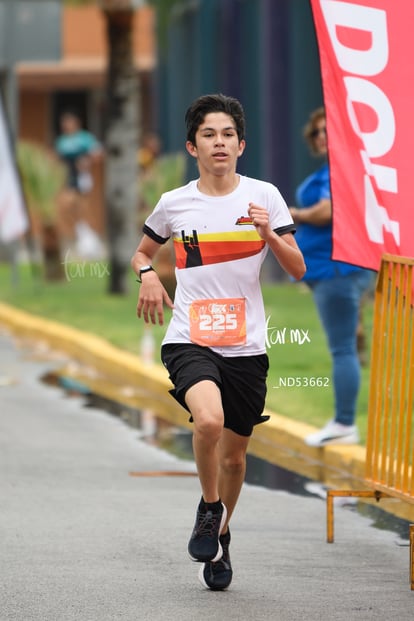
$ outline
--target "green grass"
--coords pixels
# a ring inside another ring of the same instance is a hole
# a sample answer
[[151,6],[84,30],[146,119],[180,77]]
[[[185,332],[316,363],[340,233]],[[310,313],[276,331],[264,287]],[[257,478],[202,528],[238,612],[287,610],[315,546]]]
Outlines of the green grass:
[[[270,363],[267,406],[272,410],[291,418],[319,426],[325,423],[333,414],[333,389],[331,379],[331,361],[327,347],[325,334],[320,323],[311,293],[303,284],[283,284],[263,287],[266,313],[270,317],[269,326],[278,328],[279,332],[285,328],[285,343],[272,345],[269,351]],[[369,369],[365,365],[362,369],[361,387],[358,406],[358,419],[363,437],[365,438],[366,420],[368,400]],[[372,329],[372,302],[367,302],[364,307],[363,320],[367,337],[369,337]],[[291,330],[298,330],[302,337],[302,345],[291,336]],[[282,385],[285,378],[287,386]]]
[[[271,344],[268,350],[270,361],[267,407],[272,410],[285,416],[317,426],[325,423],[333,415],[333,397],[330,377],[331,367],[324,333],[320,325],[311,294],[302,283],[263,284],[266,314],[269,319],[268,338]],[[28,266],[19,267],[19,284],[12,285],[8,265],[0,265],[0,277],[2,284],[2,301],[31,313],[54,320],[97,334],[120,348],[139,354],[141,340],[144,330],[144,322],[137,319],[135,310],[139,286],[131,270],[130,277],[130,292],[125,296],[112,296],[107,294],[107,282],[104,269],[98,270],[97,266],[82,262],[71,266],[66,279],[59,282],[43,282],[33,276]],[[369,368],[364,367],[362,371],[362,383],[359,397],[358,420],[363,439],[365,439],[368,396]],[[372,319],[372,305],[369,301],[364,308],[364,323],[367,336],[371,335]],[[160,363],[159,348],[166,327],[154,326],[153,332],[156,343],[156,361]],[[171,315],[166,311],[166,324]],[[302,386],[291,386],[300,382]]]

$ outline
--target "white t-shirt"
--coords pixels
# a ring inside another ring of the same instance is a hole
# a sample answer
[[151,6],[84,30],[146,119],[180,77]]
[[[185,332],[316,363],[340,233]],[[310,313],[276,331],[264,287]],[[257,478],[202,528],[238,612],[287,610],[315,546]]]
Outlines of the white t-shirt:
[[258,234],[248,215],[248,205],[252,202],[266,208],[270,215],[270,227],[280,234],[296,230],[285,202],[277,188],[272,184],[240,175],[240,182],[237,188],[228,195],[216,197],[203,194],[198,189],[196,180],[162,195],[154,210],[145,222],[144,231],[151,239],[163,244],[172,236],[174,245],[176,265],[175,272],[177,284],[174,303],[175,308],[162,344],[195,342],[209,347],[223,356],[245,356],[265,353],[265,314],[259,278],[260,269],[269,248]]

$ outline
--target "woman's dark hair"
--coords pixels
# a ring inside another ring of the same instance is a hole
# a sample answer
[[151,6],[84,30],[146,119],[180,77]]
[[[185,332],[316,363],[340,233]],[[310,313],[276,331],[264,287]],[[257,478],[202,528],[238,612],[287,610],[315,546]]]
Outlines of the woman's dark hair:
[[232,117],[235,123],[239,142],[245,138],[245,120],[244,111],[241,104],[237,99],[221,94],[212,94],[199,97],[194,101],[188,109],[185,115],[185,121],[187,129],[187,135],[185,139],[195,145],[195,136],[199,126],[203,123],[206,115],[210,113],[222,112]]

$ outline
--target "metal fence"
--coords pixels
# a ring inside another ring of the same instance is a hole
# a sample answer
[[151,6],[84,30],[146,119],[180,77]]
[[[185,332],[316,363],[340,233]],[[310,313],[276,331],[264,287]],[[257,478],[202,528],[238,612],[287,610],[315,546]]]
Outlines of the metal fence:
[[[393,497],[414,503],[414,479],[413,464],[414,436],[413,412],[414,390],[414,350],[413,346],[414,328],[414,259],[384,254],[382,259],[375,292],[371,358],[367,443],[366,452],[365,482],[370,489],[362,491],[329,490],[327,494],[327,542],[332,543],[334,539],[333,502],[336,496],[347,496],[373,498]],[[410,525],[410,588],[414,590],[414,525]]]

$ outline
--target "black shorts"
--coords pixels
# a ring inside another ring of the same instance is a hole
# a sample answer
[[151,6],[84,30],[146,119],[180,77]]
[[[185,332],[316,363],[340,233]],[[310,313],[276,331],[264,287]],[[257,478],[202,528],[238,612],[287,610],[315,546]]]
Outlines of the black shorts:
[[254,425],[264,422],[271,417],[262,415],[264,407],[267,388],[266,381],[269,363],[267,354],[242,357],[223,357],[207,347],[184,343],[182,344],[165,344],[161,350],[161,358],[164,365],[167,369],[171,380],[175,387],[170,393],[183,407],[189,411],[185,401],[185,394],[190,387],[202,380],[210,380],[216,383],[220,390],[224,414],[224,426],[242,436],[251,436]]

